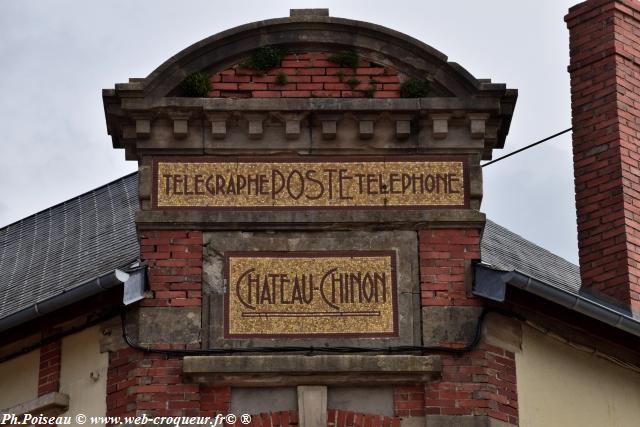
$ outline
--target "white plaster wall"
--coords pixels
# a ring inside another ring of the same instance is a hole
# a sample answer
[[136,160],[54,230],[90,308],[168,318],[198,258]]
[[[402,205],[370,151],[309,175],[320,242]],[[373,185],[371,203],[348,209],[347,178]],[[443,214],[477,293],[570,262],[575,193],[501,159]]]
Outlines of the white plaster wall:
[[70,402],[68,411],[64,414],[72,417],[75,423],[75,415],[81,413],[89,416],[106,416],[106,383],[108,364],[108,353],[100,353],[100,326],[94,326],[62,339],[61,362],[60,393],[69,394]]
[[592,427],[636,427],[640,425],[640,373],[622,367],[600,357],[575,349],[528,326],[523,326],[522,351],[516,353],[516,366],[520,427],[564,427],[569,426]]
[[38,349],[0,364],[0,410],[8,408],[13,406],[36,398],[37,396],[39,365],[39,359],[40,353]]

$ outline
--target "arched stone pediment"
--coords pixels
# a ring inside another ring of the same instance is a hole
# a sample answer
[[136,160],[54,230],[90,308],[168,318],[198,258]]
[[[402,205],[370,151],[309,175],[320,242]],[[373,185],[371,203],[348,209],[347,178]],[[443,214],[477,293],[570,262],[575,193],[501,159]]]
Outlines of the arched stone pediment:
[[[166,61],[145,78],[137,78],[103,91],[107,128],[115,147],[124,148],[128,159],[142,161],[159,156],[192,155],[343,155],[446,154],[466,156],[471,170],[479,176],[479,160],[491,158],[493,149],[504,145],[518,91],[486,79],[477,79],[456,63],[448,62],[445,55],[424,43],[399,32],[374,24],[329,16],[326,9],[312,10],[292,10],[290,17],[250,23],[216,34],[188,47]],[[270,47],[287,51],[277,67],[268,69],[263,75],[245,65],[258,49]],[[185,78],[197,72],[204,73],[214,84],[207,96],[188,97],[181,87]],[[410,95],[401,90],[402,83],[412,79],[429,82],[429,92]],[[357,53],[358,64],[347,67],[330,57],[336,53]],[[276,73],[286,71],[288,83],[275,82]],[[480,199],[479,187],[470,199]]]
[[393,68],[410,77],[425,78],[432,82],[432,96],[465,97],[478,95],[488,90],[505,89],[504,85],[487,84],[475,78],[457,63],[448,62],[446,55],[420,41],[401,33],[382,26],[360,21],[310,14],[294,15],[293,17],[273,19],[245,24],[209,37],[186,48],[162,64],[140,83],[146,97],[162,97],[171,95],[187,75],[194,72],[203,71],[212,74],[243,62],[257,48],[265,46],[281,47],[293,52],[302,51],[341,52],[347,50],[357,52],[362,58]]

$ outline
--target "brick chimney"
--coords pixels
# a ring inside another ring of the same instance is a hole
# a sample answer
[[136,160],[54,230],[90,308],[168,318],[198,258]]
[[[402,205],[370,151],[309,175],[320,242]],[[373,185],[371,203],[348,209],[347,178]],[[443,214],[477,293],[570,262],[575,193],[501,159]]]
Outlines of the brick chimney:
[[570,62],[569,69],[571,81],[574,165],[580,265],[583,291],[623,305],[638,317],[640,313],[640,41],[640,2],[633,0],[588,0],[571,8],[565,18],[570,32]]

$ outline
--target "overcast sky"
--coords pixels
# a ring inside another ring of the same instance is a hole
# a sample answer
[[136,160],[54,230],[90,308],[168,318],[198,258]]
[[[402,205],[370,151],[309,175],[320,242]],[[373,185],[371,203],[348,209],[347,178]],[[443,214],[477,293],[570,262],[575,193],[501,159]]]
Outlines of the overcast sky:
[[[571,126],[569,81],[566,69],[568,62],[568,33],[562,17],[575,1],[547,0],[534,2],[509,0],[469,1],[280,1],[276,2],[254,1],[221,2],[205,1],[23,1],[0,0],[0,227],[13,222],[134,171],[137,163],[124,161],[124,151],[113,149],[106,131],[100,90],[133,77],[144,77],[172,55],[203,38],[229,28],[252,21],[288,16],[289,8],[328,7],[331,15],[372,22],[406,33],[434,47],[479,78],[489,78],[519,90],[519,97],[505,149],[494,151],[495,158]],[[577,250],[570,133],[485,169],[483,211],[494,221],[572,262],[577,262]]]

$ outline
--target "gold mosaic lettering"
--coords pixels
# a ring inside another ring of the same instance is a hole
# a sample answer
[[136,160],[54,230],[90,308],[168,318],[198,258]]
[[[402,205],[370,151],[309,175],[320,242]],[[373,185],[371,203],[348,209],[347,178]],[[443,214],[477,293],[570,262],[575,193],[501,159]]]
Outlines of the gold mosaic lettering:
[[227,289],[225,300],[225,333],[227,337],[288,336],[327,336],[344,335],[367,336],[397,336],[397,312],[395,252],[306,252],[266,253],[262,252],[232,253],[226,255]]
[[209,159],[194,161],[154,161],[155,178],[154,207],[159,208],[259,209],[377,208],[466,207],[467,197],[464,160],[438,160],[415,158],[409,160],[389,158],[373,160],[369,158],[350,158],[346,161],[326,161],[319,157],[307,159],[280,159],[262,162],[235,158],[225,159]]

